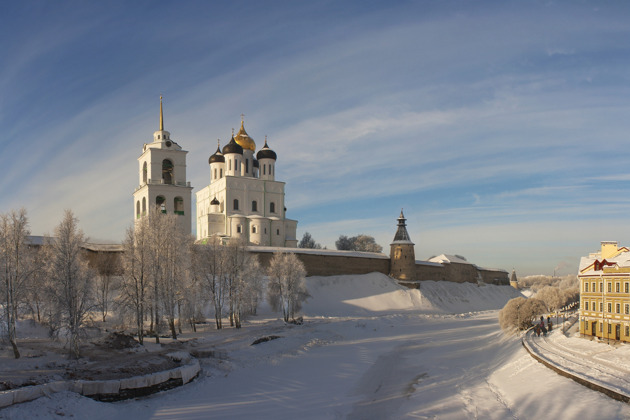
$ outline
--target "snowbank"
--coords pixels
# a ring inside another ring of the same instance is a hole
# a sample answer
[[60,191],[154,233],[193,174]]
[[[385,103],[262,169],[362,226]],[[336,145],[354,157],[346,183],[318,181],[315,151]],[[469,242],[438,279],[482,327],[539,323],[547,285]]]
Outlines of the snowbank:
[[321,277],[317,276],[306,278],[307,288],[311,296],[303,306],[302,312],[308,316],[361,316],[373,313],[394,312],[402,310],[414,310],[429,313],[462,313],[502,308],[509,299],[520,296],[518,291],[509,286],[482,285],[463,283],[425,281],[420,283],[420,289],[411,289],[398,285],[396,281],[381,273],[371,273],[363,275],[350,275]]

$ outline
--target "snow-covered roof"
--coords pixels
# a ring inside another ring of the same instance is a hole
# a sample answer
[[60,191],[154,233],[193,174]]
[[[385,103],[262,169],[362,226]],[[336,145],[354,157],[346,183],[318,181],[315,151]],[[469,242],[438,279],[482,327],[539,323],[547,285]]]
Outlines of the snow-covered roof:
[[445,254],[441,254],[441,255],[434,257],[433,257],[428,260],[429,262],[444,263],[455,263],[473,265],[475,265],[469,262],[464,258],[460,256],[454,255]]
[[621,268],[624,267],[630,267],[630,252],[626,251],[622,251],[622,252],[615,256],[610,258],[602,259],[601,252],[590,253],[589,256],[585,256],[581,257],[579,265],[579,272],[586,271],[590,266],[592,271],[594,269],[594,263],[606,261],[609,265],[613,265]]

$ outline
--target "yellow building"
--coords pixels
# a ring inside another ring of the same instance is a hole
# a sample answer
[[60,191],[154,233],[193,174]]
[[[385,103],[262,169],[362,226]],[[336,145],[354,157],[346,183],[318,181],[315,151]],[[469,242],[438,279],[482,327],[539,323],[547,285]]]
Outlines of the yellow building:
[[601,250],[581,258],[578,277],[580,282],[580,333],[605,339],[630,342],[630,250],[625,247],[618,247],[617,242],[607,242],[601,242]]

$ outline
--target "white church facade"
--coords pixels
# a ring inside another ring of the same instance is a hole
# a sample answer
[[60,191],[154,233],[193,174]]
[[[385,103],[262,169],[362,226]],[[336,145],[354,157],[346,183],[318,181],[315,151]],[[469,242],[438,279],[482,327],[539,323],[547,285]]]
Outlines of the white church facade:
[[138,159],[139,165],[139,183],[133,194],[134,208],[134,221],[148,215],[151,208],[156,206],[161,212],[176,214],[183,232],[190,234],[191,230],[191,194],[192,188],[186,177],[186,158],[187,152],[170,137],[170,133],[164,130],[164,124],[162,104],[162,98],[160,98],[160,119],[159,130],[154,132],[152,143],[144,143],[142,153]]
[[231,238],[241,238],[253,245],[280,247],[297,247],[296,235],[297,221],[286,218],[285,197],[285,183],[275,180],[276,153],[268,147],[266,138],[263,147],[256,153],[256,144],[245,130],[243,120],[240,129],[221,150],[220,143],[216,151],[209,159],[210,184],[196,193],[196,240],[203,240],[214,236],[227,240]]

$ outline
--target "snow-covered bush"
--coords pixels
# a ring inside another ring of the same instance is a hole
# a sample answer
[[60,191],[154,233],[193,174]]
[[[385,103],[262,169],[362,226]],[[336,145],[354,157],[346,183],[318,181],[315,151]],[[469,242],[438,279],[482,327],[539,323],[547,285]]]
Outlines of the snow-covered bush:
[[533,321],[546,312],[546,307],[544,302],[535,298],[528,298],[518,297],[508,301],[504,308],[499,311],[499,322],[502,329],[507,330],[524,330],[530,327]]

